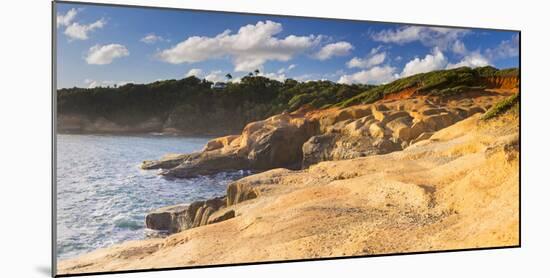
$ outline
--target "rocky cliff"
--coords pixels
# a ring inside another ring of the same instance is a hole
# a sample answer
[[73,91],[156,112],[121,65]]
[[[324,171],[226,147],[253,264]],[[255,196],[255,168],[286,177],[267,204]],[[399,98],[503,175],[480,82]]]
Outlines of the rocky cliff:
[[[519,135],[519,124],[517,114],[507,113],[488,120],[481,120],[478,113],[433,132],[429,138],[408,143],[405,149],[382,155],[372,155],[337,161],[325,161],[297,171],[278,168],[238,180],[229,186],[223,204],[208,205],[204,202],[179,209],[181,214],[194,211],[193,222],[187,215],[185,227],[192,226],[168,237],[123,243],[59,263],[59,273],[71,273],[251,262],[438,250],[517,245],[519,238]],[[358,120],[366,116],[358,114]],[[207,219],[202,218],[209,211]]]
[[265,120],[249,123],[243,130],[241,134],[222,137],[211,140],[200,153],[167,157],[156,161],[143,161],[141,168],[146,169],[162,169],[161,175],[170,178],[182,178],[243,169],[263,171],[275,168],[301,169],[323,161],[348,159],[365,156],[383,154],[401,150],[414,143],[429,139],[432,133],[478,113],[483,113],[499,100],[514,92],[510,90],[498,93],[486,90],[461,93],[461,97],[435,97],[427,95],[411,96],[407,98],[385,99],[366,105],[357,105],[345,108],[314,109],[305,106],[295,112],[276,115]]
[[386,95],[373,103],[317,109],[307,105],[291,113],[284,113],[247,124],[241,133],[212,139],[199,153],[168,155],[158,160],[143,161],[142,169],[162,169],[158,172],[166,178],[181,178],[247,169],[258,173],[230,183],[224,196],[153,210],[144,221],[148,228],[170,232],[169,237],[123,243],[59,263],[60,273],[98,272],[104,271],[331,257],[517,245],[519,240],[519,126],[517,87],[507,88],[512,83],[496,79],[490,87],[462,87],[451,90],[425,92],[414,87]]

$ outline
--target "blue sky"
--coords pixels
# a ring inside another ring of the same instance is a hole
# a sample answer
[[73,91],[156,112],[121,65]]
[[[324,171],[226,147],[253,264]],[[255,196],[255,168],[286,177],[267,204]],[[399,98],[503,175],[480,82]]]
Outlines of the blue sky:
[[292,78],[302,81],[325,79],[342,83],[357,83],[380,84],[413,74],[440,69],[468,66],[473,67],[491,65],[500,68],[517,67],[519,62],[518,32],[471,29],[439,28],[394,24],[269,16],[126,7],[101,6],[57,3],[57,40],[58,88],[120,85],[126,83],[145,83],[167,79],[178,79],[193,75],[213,81],[224,81],[226,73],[232,73],[234,83],[241,77],[256,69],[260,70],[260,75],[280,80]]

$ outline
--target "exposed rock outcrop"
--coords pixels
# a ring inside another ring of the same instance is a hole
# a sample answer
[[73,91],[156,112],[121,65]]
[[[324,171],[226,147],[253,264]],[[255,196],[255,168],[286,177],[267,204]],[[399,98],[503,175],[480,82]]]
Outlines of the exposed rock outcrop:
[[420,141],[428,139],[429,135],[477,113],[482,113],[507,94],[479,91],[465,92],[467,99],[452,97],[447,98],[422,95],[414,95],[415,90],[409,90],[398,97],[384,99],[373,104],[352,106],[345,108],[333,108],[317,110],[306,107],[295,112],[279,114],[262,121],[253,122],[246,125],[241,134],[222,137],[209,141],[201,152],[187,155],[174,155],[155,161],[145,161],[142,165],[142,169],[164,169],[159,173],[169,178],[184,178],[246,169],[260,171],[278,168],[298,169],[305,168],[323,161],[340,160],[388,153],[400,150]]
[[309,120],[298,113],[290,114],[283,113],[269,118],[265,120],[248,124],[240,135],[227,136],[210,140],[201,152],[187,155],[173,155],[157,161],[144,161],[141,166],[144,169],[164,169],[160,174],[169,178],[185,178],[200,175],[208,175],[223,172],[246,169],[253,170],[264,170],[281,167],[296,169],[301,168],[302,158],[302,144],[317,132],[316,123]]
[[[226,206],[226,197],[218,197],[203,201],[196,201],[188,205],[184,204],[165,207],[157,209],[148,213],[145,222],[147,228],[171,233],[175,233],[192,228],[205,225],[209,223],[209,217],[215,212]],[[228,215],[217,216],[213,221],[218,222],[231,218],[230,212]]]
[[479,120],[479,114],[432,133],[422,133],[417,138],[426,138],[411,145],[405,149],[381,156],[375,155],[339,161],[322,162],[303,170],[275,169],[241,179],[229,185],[227,199],[218,198],[213,201],[203,201],[169,211],[169,215],[181,215],[183,210],[195,216],[186,222],[202,227],[183,231],[167,237],[128,242],[95,251],[77,258],[62,261],[58,264],[59,274],[138,269],[317,258],[324,257],[368,255],[503,246],[517,246],[519,242],[519,123],[517,116],[503,115],[487,121]]

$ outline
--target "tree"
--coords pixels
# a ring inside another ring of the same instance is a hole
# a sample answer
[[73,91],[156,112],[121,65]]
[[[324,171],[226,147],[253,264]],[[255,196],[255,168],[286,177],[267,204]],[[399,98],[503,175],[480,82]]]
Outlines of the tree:
[[252,77],[250,76],[253,76],[253,74],[254,73],[250,72],[249,71],[248,76]]
[[229,73],[228,73],[225,75],[226,79],[231,80],[232,79],[232,75]]
[[254,72],[254,73],[256,76],[260,73],[259,69],[255,69]]

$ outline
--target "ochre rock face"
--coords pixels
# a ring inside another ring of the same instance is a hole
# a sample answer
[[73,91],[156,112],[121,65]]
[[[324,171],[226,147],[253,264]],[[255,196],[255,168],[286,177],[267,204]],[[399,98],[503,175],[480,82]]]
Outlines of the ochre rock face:
[[498,91],[484,90],[476,90],[461,93],[462,98],[452,97],[447,98],[417,94],[415,89],[408,89],[394,97],[385,98],[372,104],[351,106],[346,108],[333,108],[317,110],[310,107],[305,107],[292,113],[284,113],[259,121],[248,123],[240,135],[231,135],[210,140],[199,154],[175,155],[156,161],[145,161],[141,167],[145,169],[164,169],[160,174],[170,178],[182,178],[244,169],[262,171],[281,167],[292,169],[306,168],[322,161],[347,159],[387,153],[400,150],[426,139],[431,134],[477,113],[483,113],[495,103],[517,89],[504,89],[515,84],[513,78],[503,77],[489,80],[490,87],[498,87]]
[[507,114],[488,121],[482,121],[477,114],[437,131],[421,133],[418,137],[419,141],[400,151],[345,160],[320,162],[302,170],[275,169],[246,177],[234,182],[228,187],[227,198],[190,204],[187,210],[194,216],[193,223],[199,226],[163,238],[129,242],[98,250],[74,259],[62,261],[58,264],[59,274],[121,270],[301,259],[428,251],[517,245],[519,241],[519,123],[517,115]]
[[490,88],[509,89],[517,89],[519,86],[519,78],[518,76],[515,76],[511,77],[491,77],[487,79],[487,82]]
[[[227,201],[225,197],[219,197],[203,201],[196,201],[188,205],[184,204],[171,206],[160,208],[150,212],[146,216],[146,226],[148,229],[157,230],[170,233],[176,233],[188,229],[202,226],[207,224],[211,215],[215,212],[226,206]],[[216,222],[222,221],[230,218],[228,214],[221,217],[217,217]]]

